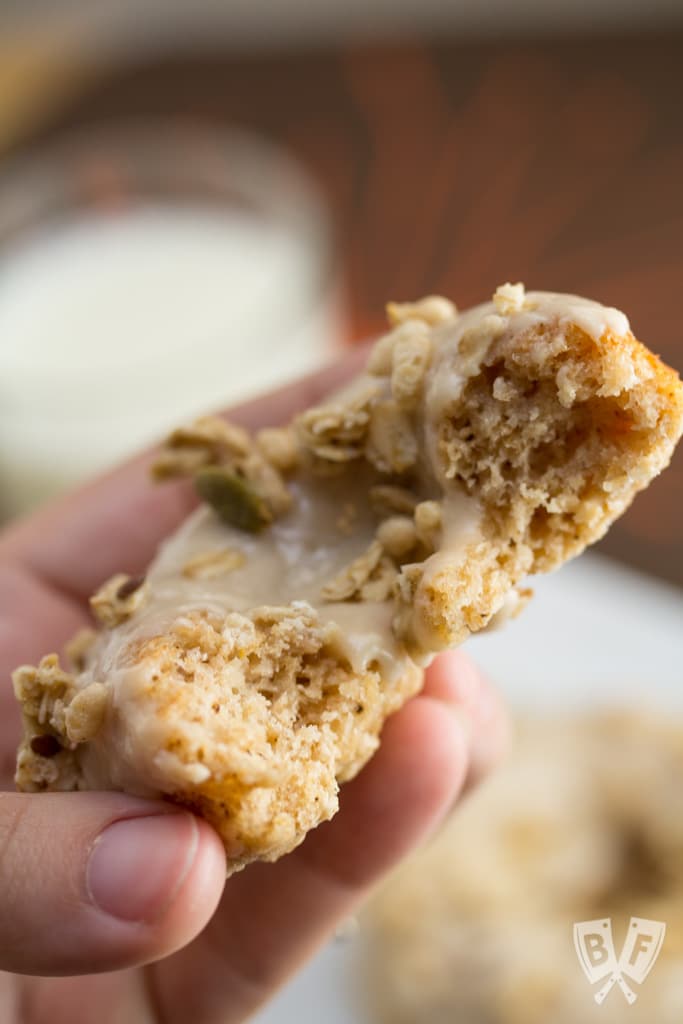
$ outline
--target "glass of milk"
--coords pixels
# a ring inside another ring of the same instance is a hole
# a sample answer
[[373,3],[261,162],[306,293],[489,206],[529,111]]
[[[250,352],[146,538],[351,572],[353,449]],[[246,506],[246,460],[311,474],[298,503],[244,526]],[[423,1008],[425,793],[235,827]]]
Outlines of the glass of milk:
[[0,170],[0,520],[20,514],[159,438],[172,426],[205,411],[220,408],[291,379],[327,360],[342,338],[341,305],[326,211],[311,181],[291,157],[263,140],[221,129],[171,122],[116,126],[73,137]]

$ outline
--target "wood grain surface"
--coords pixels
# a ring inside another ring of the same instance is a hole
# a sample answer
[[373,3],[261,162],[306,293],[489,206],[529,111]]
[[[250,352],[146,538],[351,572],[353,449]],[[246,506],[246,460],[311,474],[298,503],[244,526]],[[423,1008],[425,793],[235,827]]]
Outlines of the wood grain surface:
[[[683,369],[683,34],[669,36],[462,43],[451,41],[360,47],[340,51],[244,56],[207,55],[175,58],[105,73],[41,132],[41,139],[59,134],[66,128],[124,115],[178,114],[204,121],[244,125],[288,146],[319,180],[332,209],[356,338],[382,328],[384,301],[443,291],[463,306],[484,299],[501,280],[523,280],[529,287],[583,293],[626,310],[637,335],[671,364]],[[670,468],[635,505],[601,545],[603,550],[683,585],[683,451]]]

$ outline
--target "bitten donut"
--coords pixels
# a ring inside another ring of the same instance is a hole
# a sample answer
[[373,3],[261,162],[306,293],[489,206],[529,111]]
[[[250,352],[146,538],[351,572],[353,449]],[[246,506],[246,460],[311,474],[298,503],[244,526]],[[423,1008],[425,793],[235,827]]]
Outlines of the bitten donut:
[[392,329],[375,344],[364,372],[330,400],[299,415],[289,427],[266,429],[252,436],[238,426],[210,417],[173,433],[156,463],[156,477],[190,476],[204,504],[161,549],[144,580],[115,576],[91,600],[101,631],[88,642],[79,638],[68,670],[53,655],[16,671],[13,684],[25,718],[15,781],[21,789],[116,789],[143,796],[165,795],[202,813],[224,838],[231,871],[254,859],[274,860],[300,843],[307,831],[336,813],[339,784],[355,775],[375,751],[383,721],[421,687],[423,668],[434,653],[519,610],[530,594],[522,584],[528,574],[551,570],[598,538],[668,461],[683,427],[683,390],[677,376],[636,341],[623,314],[587,300],[502,285],[489,303],[462,314],[439,296],[387,308]]

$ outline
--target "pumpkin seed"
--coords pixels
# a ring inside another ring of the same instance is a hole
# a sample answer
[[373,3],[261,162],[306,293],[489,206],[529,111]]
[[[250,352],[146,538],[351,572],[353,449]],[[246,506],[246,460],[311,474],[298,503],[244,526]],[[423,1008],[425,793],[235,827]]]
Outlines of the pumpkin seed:
[[273,515],[268,503],[253,487],[248,480],[229,468],[222,466],[204,466],[196,473],[194,479],[195,488],[200,497],[209,504],[223,521],[239,529],[253,533],[257,532],[272,521]]

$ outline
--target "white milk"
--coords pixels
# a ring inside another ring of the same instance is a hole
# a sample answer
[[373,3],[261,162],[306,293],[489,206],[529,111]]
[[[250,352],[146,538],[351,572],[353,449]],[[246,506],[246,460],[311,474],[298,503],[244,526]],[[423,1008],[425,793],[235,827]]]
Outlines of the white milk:
[[7,517],[23,511],[161,436],[168,428],[200,412],[225,405],[295,376],[328,358],[340,332],[330,280],[322,280],[321,254],[305,239],[281,225],[246,213],[205,205],[154,205],[135,206],[117,215],[84,215],[34,235],[4,252],[0,261],[0,515]]

